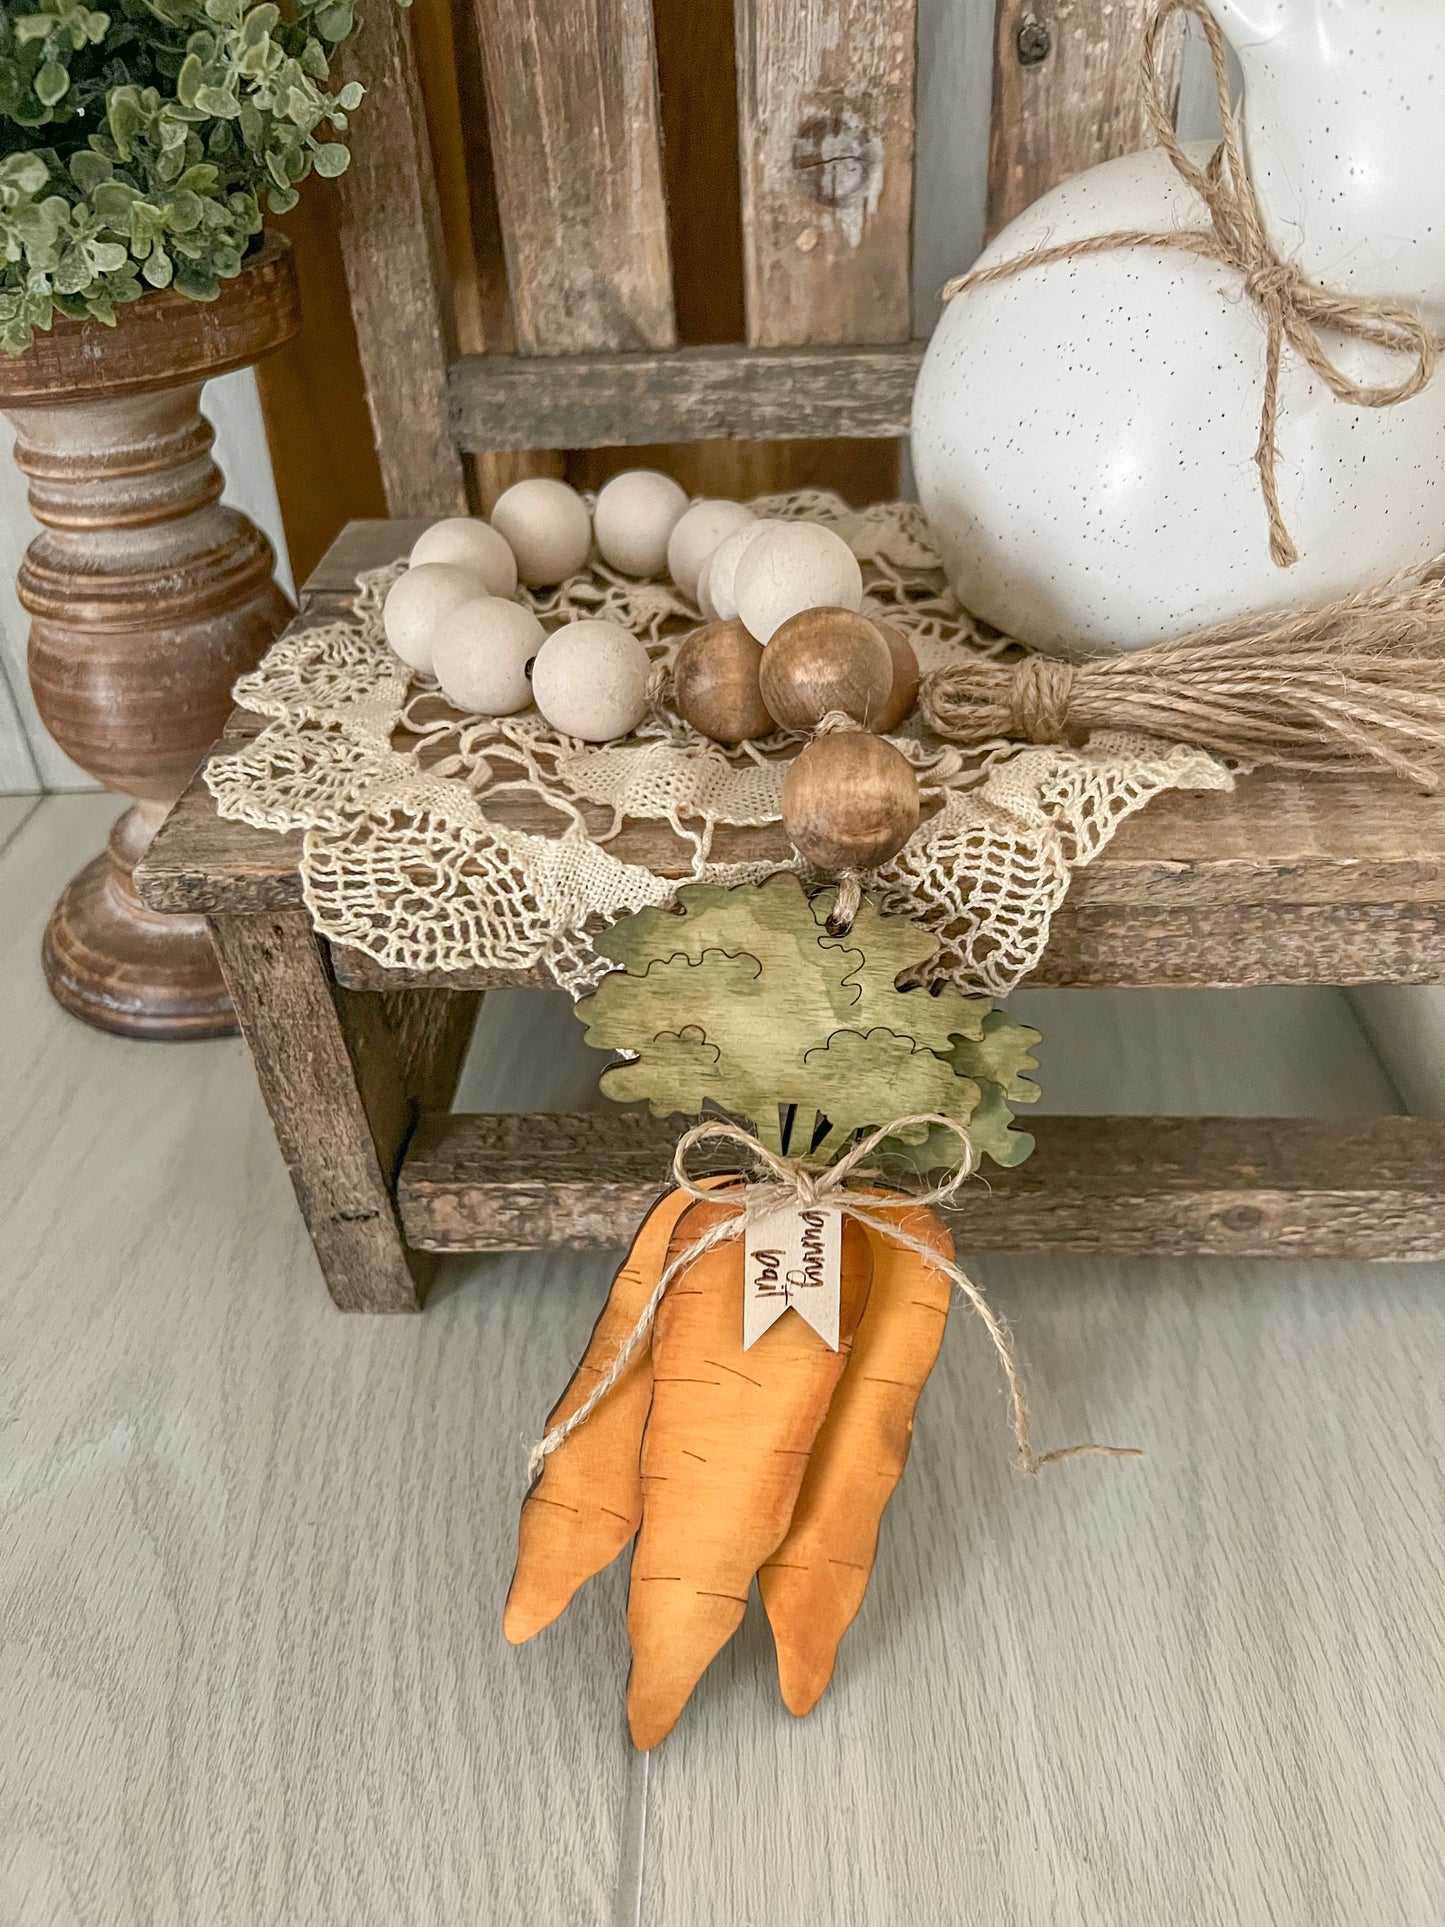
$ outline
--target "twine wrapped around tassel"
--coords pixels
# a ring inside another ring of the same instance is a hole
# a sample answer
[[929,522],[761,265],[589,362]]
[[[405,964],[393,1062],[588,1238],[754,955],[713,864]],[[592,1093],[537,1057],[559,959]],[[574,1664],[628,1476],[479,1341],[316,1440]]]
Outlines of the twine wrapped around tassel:
[[970,659],[931,673],[920,690],[920,712],[943,739],[970,745],[1002,738],[1041,744],[1082,741],[1097,731],[1137,733],[1183,742],[1241,762],[1310,771],[1382,765],[1430,792],[1445,784],[1445,567],[1445,556],[1427,567],[1311,611],[1239,619],[1167,644],[1073,663],[1031,654],[1018,663]]

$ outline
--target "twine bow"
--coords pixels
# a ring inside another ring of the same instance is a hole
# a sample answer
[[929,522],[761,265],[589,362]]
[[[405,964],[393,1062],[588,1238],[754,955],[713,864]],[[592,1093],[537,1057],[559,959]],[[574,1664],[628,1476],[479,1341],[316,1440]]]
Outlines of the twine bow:
[[[598,1384],[575,1412],[544,1435],[528,1456],[528,1479],[538,1476],[547,1458],[590,1417],[628,1368],[648,1336],[668,1289],[697,1259],[718,1246],[741,1239],[748,1225],[787,1205],[812,1206],[825,1203],[922,1259],[947,1276],[982,1321],[1001,1363],[1009,1394],[1011,1421],[1020,1467],[1031,1476],[1059,1460],[1081,1455],[1142,1456],[1137,1450],[1084,1442],[1037,1455],[1033,1450],[1023,1384],[1006,1326],[962,1269],[899,1224],[900,1212],[948,1204],[973,1173],[974,1157],[966,1128],[942,1114],[921,1114],[897,1119],[861,1139],[833,1164],[823,1167],[774,1153],[741,1126],[712,1119],[689,1129],[674,1148],[674,1186],[699,1202],[734,1204],[732,1215],[721,1218],[666,1265],[646,1305]],[[848,1190],[846,1184],[884,1140],[914,1126],[941,1126],[963,1141],[965,1155],[959,1168],[935,1187],[885,1205],[872,1193]],[[691,1151],[707,1143],[731,1143],[740,1147],[766,1178],[739,1177],[733,1190],[710,1190],[690,1177],[686,1164]]]
[[[1052,262],[1123,249],[1158,248],[1189,253],[1235,268],[1266,321],[1266,368],[1259,437],[1254,455],[1269,521],[1271,558],[1281,568],[1295,565],[1300,556],[1285,523],[1277,481],[1280,366],[1286,340],[1336,398],[1360,407],[1385,408],[1419,395],[1435,373],[1441,345],[1416,311],[1399,302],[1338,294],[1310,280],[1297,263],[1282,259],[1273,247],[1244,158],[1239,126],[1232,107],[1223,35],[1202,0],[1159,0],[1145,30],[1142,70],[1145,106],[1157,138],[1179,175],[1204,201],[1212,224],[1210,230],[1124,230],[1038,249],[1003,264],[956,278],[945,285],[944,299]],[[1185,152],[1174,130],[1158,58],[1165,24],[1180,11],[1199,20],[1210,49],[1224,136],[1205,168],[1198,167]],[[1332,360],[1320,337],[1324,328],[1413,359],[1413,367],[1397,383],[1371,384],[1354,381]]]

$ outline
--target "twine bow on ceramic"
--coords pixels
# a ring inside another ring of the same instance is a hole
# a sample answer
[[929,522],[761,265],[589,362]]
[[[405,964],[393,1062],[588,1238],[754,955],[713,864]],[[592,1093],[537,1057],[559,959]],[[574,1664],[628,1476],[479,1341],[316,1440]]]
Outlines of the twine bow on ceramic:
[[[1007,262],[955,278],[943,290],[945,300],[1045,264],[1124,249],[1156,248],[1189,253],[1237,269],[1246,293],[1259,307],[1267,328],[1265,382],[1258,443],[1254,455],[1269,520],[1270,553],[1277,566],[1288,567],[1300,560],[1280,504],[1277,475],[1280,366],[1286,340],[1336,398],[1359,407],[1386,408],[1419,395],[1435,374],[1441,345],[1416,311],[1398,302],[1339,294],[1312,281],[1296,263],[1281,258],[1273,245],[1245,162],[1239,126],[1233,110],[1223,35],[1202,0],[1159,0],[1146,28],[1143,58],[1143,98],[1154,132],[1179,175],[1203,199],[1211,221],[1210,230],[1122,230],[1038,249]],[[1202,170],[1187,154],[1176,136],[1158,59],[1165,24],[1181,11],[1200,22],[1210,49],[1224,138]],[[1320,336],[1326,329],[1409,358],[1413,366],[1395,383],[1356,382],[1333,361]]]
[[1379,764],[1430,792],[1445,787],[1445,557],[1426,566],[1314,610],[1240,619],[1152,648],[1070,662],[1032,654],[1012,664],[965,654],[923,680],[920,711],[936,735],[973,746],[1001,738],[1038,744],[1082,742],[1095,732],[1135,734],[1188,744],[1243,764],[1321,771]]
[[[947,1276],[984,1325],[1000,1361],[1008,1389],[1012,1427],[1020,1467],[1031,1476],[1059,1460],[1082,1455],[1142,1456],[1137,1450],[1084,1442],[1037,1455],[1033,1450],[1023,1384],[1007,1328],[963,1270],[924,1241],[903,1230],[897,1218],[902,1211],[948,1204],[973,1173],[974,1156],[966,1128],[942,1114],[920,1114],[897,1119],[862,1138],[834,1163],[823,1166],[773,1153],[743,1127],[716,1119],[694,1126],[678,1141],[673,1158],[674,1186],[699,1202],[735,1206],[730,1216],[721,1218],[667,1264],[639,1318],[588,1398],[563,1422],[549,1430],[529,1454],[528,1476],[535,1479],[547,1458],[588,1419],[621,1378],[646,1341],[668,1288],[698,1259],[713,1248],[740,1240],[750,1224],[784,1207],[825,1204],[921,1258]],[[876,1193],[846,1189],[848,1178],[865,1176],[864,1163],[885,1140],[915,1126],[941,1127],[961,1138],[965,1152],[959,1168],[936,1187],[883,1204]],[[733,1190],[710,1190],[688,1175],[688,1154],[706,1144],[731,1143],[744,1152],[758,1176],[740,1175]]]

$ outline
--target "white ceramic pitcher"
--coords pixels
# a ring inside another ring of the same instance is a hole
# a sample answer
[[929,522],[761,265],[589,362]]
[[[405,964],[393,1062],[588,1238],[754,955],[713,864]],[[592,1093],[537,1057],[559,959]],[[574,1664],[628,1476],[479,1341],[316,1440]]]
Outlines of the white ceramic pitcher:
[[[1272,561],[1257,467],[1266,328],[1237,271],[1185,254],[1147,248],[1052,263],[959,295],[946,308],[923,362],[914,403],[912,446],[919,491],[957,593],[974,613],[1041,649],[1139,647],[1245,614],[1312,606],[1445,551],[1445,367],[1418,398],[1381,410],[1339,402],[1286,345],[1280,391],[1278,482],[1285,521],[1302,558],[1287,570]],[[1208,0],[1245,71],[1243,122],[1247,162],[1275,249],[1332,290],[1413,302],[1437,332],[1445,320],[1445,12],[1440,0]],[[1123,229],[1207,228],[1208,214],[1162,152],[1154,148],[1089,170],[1044,197],[1000,234],[977,265],[988,267],[1039,247]],[[1396,355],[1325,333],[1328,355],[1349,378],[1389,384],[1406,372]],[[1187,150],[1202,165],[1208,145]]]

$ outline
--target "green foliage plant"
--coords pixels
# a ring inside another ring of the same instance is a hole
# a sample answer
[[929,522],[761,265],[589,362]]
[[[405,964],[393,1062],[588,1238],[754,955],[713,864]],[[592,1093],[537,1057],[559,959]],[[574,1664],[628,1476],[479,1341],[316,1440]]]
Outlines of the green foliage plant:
[[311,172],[330,178],[346,169],[349,149],[338,139],[364,92],[357,82],[331,87],[332,52],[355,28],[354,0],[263,0],[112,0],[104,11],[75,0],[2,0],[0,21],[0,348],[19,355],[57,313],[113,324],[117,307],[169,285],[200,301],[215,299],[221,281],[239,273],[262,228],[263,208],[281,214],[296,205],[299,185]]
[[[644,1101],[659,1118],[714,1111],[747,1120],[767,1147],[827,1162],[860,1135],[910,1115],[938,1113],[966,1127],[975,1151],[1006,1167],[1020,1163],[1034,1147],[1030,1135],[1012,1128],[1012,1104],[1036,1100],[1031,1050],[1040,1038],[988,1002],[953,990],[899,989],[899,979],[934,955],[937,940],[911,919],[881,914],[865,900],[847,933],[834,937],[826,927],[834,892],[810,898],[796,877],[784,873],[756,886],[685,885],[673,909],[647,909],[619,920],[595,942],[600,953],[618,965],[577,1008],[591,1046],[625,1054],[600,1079],[603,1093],[620,1102]],[[895,1162],[920,1173],[957,1166],[963,1151],[956,1132],[916,1126],[880,1149]]]

